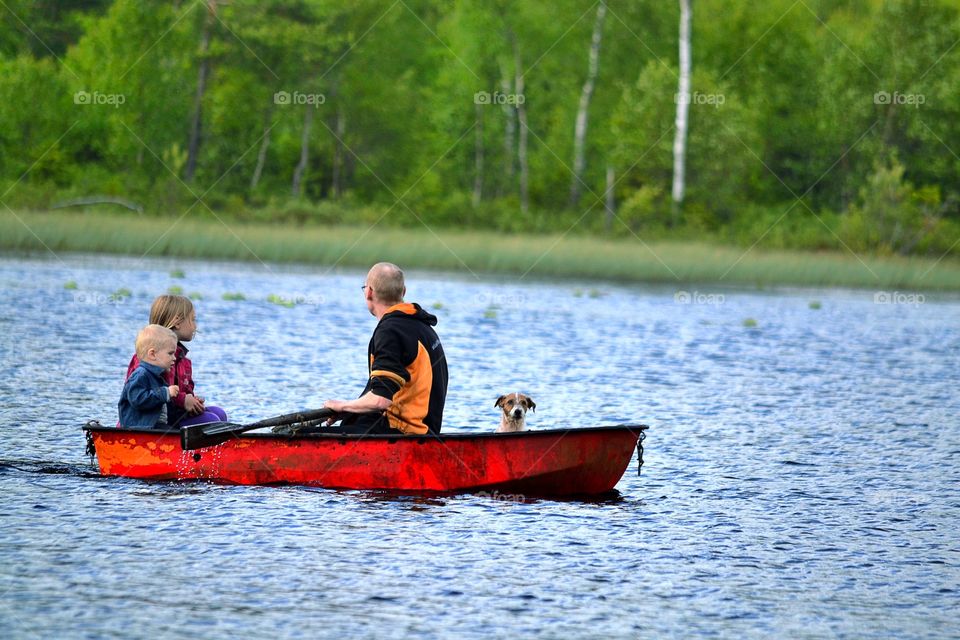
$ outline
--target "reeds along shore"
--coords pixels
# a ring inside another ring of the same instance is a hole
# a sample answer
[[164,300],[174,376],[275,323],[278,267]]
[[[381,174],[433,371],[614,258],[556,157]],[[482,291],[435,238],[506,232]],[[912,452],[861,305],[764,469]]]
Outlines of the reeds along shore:
[[376,226],[301,226],[242,223],[225,218],[187,219],[100,213],[5,212],[0,217],[0,252],[84,252],[324,264],[363,267],[380,260],[391,260],[407,267],[550,277],[577,277],[639,282],[817,286],[960,291],[960,263],[956,259],[858,255],[851,252],[812,252],[768,251],[757,248],[716,245],[704,242],[645,242],[641,239],[609,240],[573,235],[502,234],[486,232]]

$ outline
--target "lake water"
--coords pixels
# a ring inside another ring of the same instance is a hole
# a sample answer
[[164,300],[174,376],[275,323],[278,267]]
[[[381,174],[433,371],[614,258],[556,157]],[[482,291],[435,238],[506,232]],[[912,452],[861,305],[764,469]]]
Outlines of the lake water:
[[[365,348],[375,322],[362,303],[360,270],[77,256],[20,258],[0,257],[0,427],[0,632],[5,637],[204,637],[555,637],[959,637],[960,626],[960,300],[955,296],[878,295],[878,291],[778,291],[501,279],[419,272],[408,273],[408,299],[435,311],[450,364],[451,380],[444,431],[493,430],[499,420],[493,402],[500,393],[524,390],[538,402],[531,428],[644,422],[650,426],[642,477],[632,464],[609,501],[511,501],[480,496],[422,497],[290,487],[232,487],[201,483],[154,483],[98,477],[85,456],[80,426],[91,417],[111,423],[136,332],[145,323],[153,296],[173,286],[203,297],[196,302],[200,332],[190,346],[198,392],[242,422],[320,405],[325,398],[355,396],[366,377]],[[291,308],[266,301],[270,295],[299,303]]]

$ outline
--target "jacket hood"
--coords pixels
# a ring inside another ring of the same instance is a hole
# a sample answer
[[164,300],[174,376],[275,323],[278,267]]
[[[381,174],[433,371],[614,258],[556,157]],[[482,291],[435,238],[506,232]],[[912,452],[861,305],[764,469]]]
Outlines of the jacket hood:
[[418,320],[430,326],[436,326],[438,321],[436,316],[426,311],[416,303],[399,303],[389,308],[382,317],[381,321],[389,317],[403,317]]

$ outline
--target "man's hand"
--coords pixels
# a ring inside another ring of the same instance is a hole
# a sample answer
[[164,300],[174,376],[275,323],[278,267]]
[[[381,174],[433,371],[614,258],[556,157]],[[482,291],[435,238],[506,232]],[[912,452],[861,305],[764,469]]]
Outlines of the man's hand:
[[333,399],[323,402],[323,408],[327,408],[332,410],[337,414],[327,419],[324,423],[325,426],[329,426],[340,419],[339,414],[343,413],[346,402],[341,400],[336,400]]
[[169,385],[168,390],[169,398],[174,398],[178,395],[179,391],[179,387],[176,385]]
[[342,400],[329,399],[323,403],[323,408],[327,408],[332,410],[338,413],[342,413],[347,402]]

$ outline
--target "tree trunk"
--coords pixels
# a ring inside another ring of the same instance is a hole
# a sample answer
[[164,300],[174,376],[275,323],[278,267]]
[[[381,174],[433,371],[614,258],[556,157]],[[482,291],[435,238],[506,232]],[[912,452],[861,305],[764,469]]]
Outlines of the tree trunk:
[[270,141],[270,133],[272,129],[271,119],[274,108],[274,102],[272,98],[265,112],[264,127],[260,148],[258,152],[256,166],[250,184],[250,192],[255,190],[261,178]]
[[606,186],[605,195],[606,197],[604,227],[606,233],[610,233],[612,227],[612,223],[616,208],[614,191],[615,187],[615,171],[613,166],[608,164],[606,170]]
[[474,208],[478,207],[482,198],[484,159],[483,134],[483,110],[486,105],[475,104],[476,119],[475,138],[475,171],[472,203]]
[[200,63],[198,73],[198,79],[188,144],[188,156],[185,171],[185,180],[190,181],[195,174],[202,132],[202,104],[210,69],[210,64],[208,56],[213,25],[217,9],[217,0],[207,0],[207,11],[202,28],[200,48]]
[[[516,108],[512,105],[504,103],[501,106],[504,114],[506,118],[504,130],[504,143],[505,181],[508,191],[512,191],[514,174],[514,141],[516,122]],[[511,83],[506,68],[502,69],[501,90],[504,95],[508,95],[512,93]],[[498,187],[497,197],[501,195],[502,185]]]
[[[145,96],[147,91],[144,86],[145,83],[142,75],[138,75],[137,86],[137,97],[141,99]],[[136,146],[136,163],[137,167],[141,167],[143,162],[144,154],[144,145],[141,144]],[[140,131],[144,131],[145,112],[142,109],[138,111],[137,121]]]
[[846,179],[850,174],[850,167],[848,155],[848,149],[845,145],[841,157],[840,170],[839,174],[844,177],[841,181],[840,202],[839,210],[843,216],[849,211],[850,204],[853,199],[854,195],[848,185],[850,181]]
[[342,141],[345,135],[346,117],[342,105],[338,100],[336,110],[336,119],[334,128],[336,136],[334,140],[334,154],[332,170],[331,192],[334,199],[340,199],[343,191],[343,165],[344,157]]
[[680,0],[681,15],[680,20],[679,58],[680,70],[678,93],[677,97],[676,128],[673,150],[674,158],[674,169],[672,189],[672,208],[673,226],[678,225],[680,212],[684,200],[685,180],[685,161],[689,103],[692,98],[690,91],[691,46],[690,39],[691,7],[692,0]]
[[524,79],[520,51],[516,39],[512,37],[513,43],[515,66],[515,84],[514,89],[516,93],[517,111],[519,126],[518,160],[520,173],[520,196],[521,214],[526,215],[529,209],[528,182],[529,175],[527,157],[527,147],[528,129],[525,104],[525,97],[521,98],[524,94]]
[[582,178],[585,167],[585,142],[588,118],[588,111],[594,90],[596,77],[598,72],[598,59],[601,42],[603,25],[607,7],[605,0],[600,0],[598,5],[594,28],[589,53],[588,74],[581,93],[575,126],[573,172],[570,191],[570,207],[576,206],[580,202]]
[[301,149],[300,158],[297,166],[294,171],[292,185],[292,196],[296,198],[301,196],[302,190],[302,180],[308,165],[309,149],[309,136],[313,115],[315,109],[313,105],[308,104],[304,106],[304,116],[301,139]]

